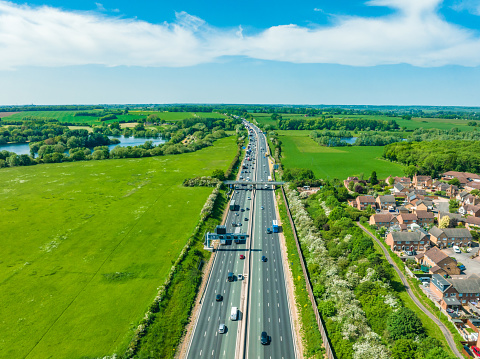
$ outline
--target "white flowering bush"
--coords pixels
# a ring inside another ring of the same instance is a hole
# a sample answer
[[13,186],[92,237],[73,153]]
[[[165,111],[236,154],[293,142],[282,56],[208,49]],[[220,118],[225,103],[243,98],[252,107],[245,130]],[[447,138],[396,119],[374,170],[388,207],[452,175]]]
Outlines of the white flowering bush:
[[[325,291],[326,298],[336,304],[336,315],[331,319],[341,324],[341,332],[343,339],[355,341],[354,348],[354,359],[373,358],[390,358],[387,348],[382,344],[378,335],[373,332],[368,324],[365,314],[355,296],[354,289],[359,282],[372,280],[375,275],[375,269],[368,268],[364,277],[360,278],[355,271],[357,267],[353,266],[348,269],[346,279],[342,278],[336,261],[328,255],[325,242],[317,230],[296,191],[285,185],[285,190],[300,242],[308,250],[306,261],[308,266],[317,265],[323,268]],[[328,217],[331,210],[322,200],[320,203]],[[346,235],[343,239],[339,239],[335,242],[348,241],[352,240],[352,235]],[[389,303],[394,301],[393,296],[388,298]],[[339,260],[345,259],[340,256]]]

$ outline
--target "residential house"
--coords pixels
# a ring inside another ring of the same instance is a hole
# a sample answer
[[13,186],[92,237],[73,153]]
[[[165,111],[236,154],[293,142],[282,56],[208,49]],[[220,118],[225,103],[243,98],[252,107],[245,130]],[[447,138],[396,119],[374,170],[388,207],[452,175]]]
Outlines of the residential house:
[[400,224],[404,224],[409,225],[407,224],[417,223],[417,221],[418,219],[416,214],[412,213],[402,213],[397,216],[398,221]]
[[414,203],[415,207],[414,208],[414,212],[421,211],[432,211],[433,209],[433,201],[426,199],[422,199],[424,200],[419,200]]
[[399,213],[409,213],[409,210],[404,206],[399,206],[401,207],[397,207],[398,214]]
[[389,227],[399,224],[397,219],[393,214],[389,213],[376,213],[378,214],[374,214],[370,217],[369,224],[374,226],[378,229],[382,227],[390,228]]
[[353,202],[355,207],[360,210],[365,210],[369,205],[373,208],[375,208],[375,199],[374,197],[370,195],[365,195],[367,196],[358,196]]
[[474,205],[480,205],[480,198],[477,197],[473,195],[469,194],[463,198],[463,203],[461,204]]
[[453,198],[459,193],[459,189],[458,186],[454,185],[450,185],[447,189],[446,191],[446,195],[451,198]]
[[430,239],[437,247],[442,248],[451,247],[455,245],[460,247],[461,246],[471,246],[472,236],[469,230],[465,228],[445,228],[441,229],[435,226],[429,230],[430,235]]
[[478,217],[469,216],[464,219],[465,223],[465,227],[469,230],[479,230],[480,228],[480,218]]
[[440,298],[440,304],[443,309],[456,309],[462,306],[468,309],[468,302],[478,302],[480,299],[480,276],[473,274],[467,277],[461,276],[453,278],[445,278],[439,274],[433,274],[431,279],[430,286],[431,291],[438,297]]
[[417,188],[422,188],[422,189],[431,187],[433,183],[431,176],[419,176],[415,175],[413,178],[412,182],[416,189]]
[[377,208],[384,210],[388,210],[390,206],[391,207],[395,208],[396,204],[395,197],[392,195],[381,195],[376,198]]
[[389,245],[392,251],[400,251],[404,250],[409,251],[424,251],[426,246],[430,244],[428,236],[420,231],[415,231],[413,232],[391,232],[387,234],[386,240],[386,244]]
[[430,268],[429,272],[432,274],[449,275],[460,275],[461,271],[457,264],[455,260],[447,255],[438,248],[434,247],[428,250],[424,253],[421,253],[415,256],[416,261],[422,265]]
[[458,193],[456,197],[456,199],[460,201],[462,203],[464,202],[467,197],[471,195],[468,191],[463,191],[459,193]]
[[398,183],[394,185],[393,191],[395,195],[401,194],[405,195],[409,192],[409,188],[404,186],[403,184],[399,183]]
[[464,187],[465,190],[470,192],[474,190],[480,190],[480,182],[474,181],[467,183]]
[[393,178],[394,181],[393,184],[401,183],[403,185],[407,187],[409,187],[411,183],[411,179],[408,177],[402,177],[394,176],[396,177],[390,176],[386,178],[385,181],[388,184],[390,184],[390,178]]
[[469,182],[473,181],[480,182],[480,176],[477,174],[466,172],[449,171],[442,174],[443,179],[448,180],[446,181],[450,180],[454,178],[458,178],[459,179],[461,184],[463,185]]
[[437,181],[433,183],[432,187],[434,190],[435,191],[441,192],[442,191],[446,191],[450,185],[447,184],[443,182]]
[[422,210],[417,210],[415,214],[416,214],[417,218],[417,222],[416,223],[421,226],[426,227],[433,223],[434,223],[434,216],[433,212],[430,212]]
[[476,217],[480,217],[480,205],[473,205],[463,204],[458,210],[458,212],[463,215],[468,215]]

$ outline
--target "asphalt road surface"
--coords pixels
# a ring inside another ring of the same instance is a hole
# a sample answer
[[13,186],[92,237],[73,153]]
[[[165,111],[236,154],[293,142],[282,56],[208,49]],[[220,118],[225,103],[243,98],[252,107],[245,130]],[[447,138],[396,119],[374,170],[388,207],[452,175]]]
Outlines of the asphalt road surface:
[[[187,356],[189,358],[236,358],[236,348],[245,346],[245,342],[237,346],[237,341],[246,339],[245,358],[295,358],[294,344],[278,234],[266,234],[266,228],[272,228],[272,221],[276,218],[273,198],[274,193],[271,187],[250,191],[247,184],[234,189],[232,198],[238,206],[236,211],[229,210],[226,221],[227,233],[233,233],[238,226],[232,226],[241,222],[242,233],[250,233],[249,226],[253,225],[252,249],[248,251],[246,244],[227,244],[219,247],[204,296],[202,300],[202,306]],[[266,181],[270,175],[266,156],[266,139],[257,128],[253,128],[254,132],[250,139],[252,159],[241,164],[249,167],[241,170],[240,175],[253,181]],[[232,307],[240,308],[242,286],[250,292],[248,318],[242,313],[238,312],[238,320],[229,320]],[[270,345],[260,345],[260,334],[265,330],[271,339]],[[242,278],[247,263],[251,255],[251,271],[248,278]],[[247,321],[247,337],[239,332],[240,321]],[[228,272],[233,272],[236,278],[233,282],[227,282]],[[226,325],[226,333],[222,334],[218,332],[220,323]],[[216,294],[221,294],[224,300],[216,301]],[[261,261],[262,256],[266,256],[266,262]],[[245,259],[240,259],[241,254],[245,255]]]

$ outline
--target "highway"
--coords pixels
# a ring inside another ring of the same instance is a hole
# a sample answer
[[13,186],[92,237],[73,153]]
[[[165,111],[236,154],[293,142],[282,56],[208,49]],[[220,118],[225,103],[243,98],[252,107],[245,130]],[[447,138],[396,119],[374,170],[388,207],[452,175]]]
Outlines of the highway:
[[[193,337],[188,350],[187,358],[295,358],[295,354],[279,240],[277,234],[266,234],[266,227],[272,227],[272,220],[276,218],[273,198],[274,194],[273,189],[248,190],[248,186],[238,186],[234,190],[232,198],[239,206],[238,210],[228,211],[226,221],[227,233],[233,233],[236,228],[232,223],[241,223],[242,233],[253,234],[251,240],[252,250],[247,249],[250,238],[243,244],[231,244],[223,245],[218,248],[202,303],[200,313],[194,329]],[[249,161],[243,161],[242,165],[247,165],[248,169],[242,169],[240,174],[244,179],[248,177],[252,181],[266,181],[270,175],[267,159],[265,155],[266,145],[265,137],[259,133],[258,129],[252,126],[255,134],[250,137],[250,144],[254,157]],[[242,308],[241,299],[242,289],[245,298],[248,290],[250,292],[248,318],[241,311],[237,321],[230,320],[231,307]],[[260,345],[260,335],[265,330],[271,338],[270,345]],[[251,263],[250,277],[242,278],[238,275],[246,273],[248,264]],[[219,324],[225,324],[227,329],[225,334],[218,334]],[[228,272],[233,272],[236,278],[233,282],[227,282]],[[241,321],[245,321],[248,327],[246,337],[242,331]],[[216,301],[216,294],[223,295],[223,301]],[[266,263],[260,260],[264,254],[267,258]],[[245,255],[245,259],[240,259],[241,254]]]

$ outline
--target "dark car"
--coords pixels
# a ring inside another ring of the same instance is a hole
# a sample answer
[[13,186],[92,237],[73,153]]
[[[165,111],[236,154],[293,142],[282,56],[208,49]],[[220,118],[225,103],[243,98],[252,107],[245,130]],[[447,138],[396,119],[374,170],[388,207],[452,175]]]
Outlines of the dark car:
[[241,212],[245,212],[245,208],[244,210],[242,207]]
[[247,207],[246,210],[250,210],[251,209]]
[[248,218],[246,217],[245,216],[244,221],[248,221]]
[[216,301],[218,302],[223,300],[223,296],[221,294],[217,294],[216,297]]
[[266,262],[267,260],[266,256],[262,256],[261,259],[262,262]]
[[270,341],[270,337],[268,336],[266,332],[263,332],[262,331],[260,340],[262,345],[268,345]]

